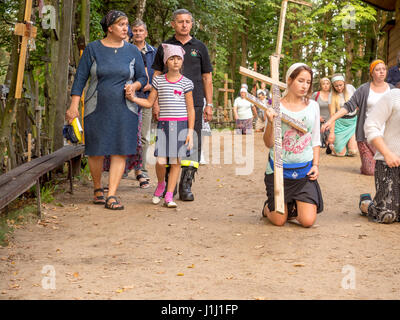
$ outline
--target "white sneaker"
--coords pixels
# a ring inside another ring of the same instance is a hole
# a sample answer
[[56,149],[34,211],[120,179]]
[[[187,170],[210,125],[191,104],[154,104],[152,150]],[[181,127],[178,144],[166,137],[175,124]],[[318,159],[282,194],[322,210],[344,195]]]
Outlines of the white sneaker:
[[152,201],[153,205],[154,203],[155,205],[160,203],[162,197],[153,196]]
[[164,202],[164,205],[169,208],[176,208],[177,206],[177,204],[173,201],[169,201],[171,202],[166,203],[168,202]]

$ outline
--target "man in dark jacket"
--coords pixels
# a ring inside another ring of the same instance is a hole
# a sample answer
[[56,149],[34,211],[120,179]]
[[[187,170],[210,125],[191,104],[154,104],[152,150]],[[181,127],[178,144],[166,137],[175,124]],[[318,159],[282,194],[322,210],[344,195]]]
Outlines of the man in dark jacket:
[[397,55],[397,65],[396,65],[389,69],[388,73],[387,82],[390,83],[395,86],[400,82],[400,50]]

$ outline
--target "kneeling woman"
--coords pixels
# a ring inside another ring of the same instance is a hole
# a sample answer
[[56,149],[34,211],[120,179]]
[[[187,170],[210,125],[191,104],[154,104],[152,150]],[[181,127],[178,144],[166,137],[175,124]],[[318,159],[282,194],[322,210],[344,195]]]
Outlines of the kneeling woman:
[[282,132],[282,155],[286,177],[290,171],[287,167],[298,168],[292,178],[284,178],[285,213],[283,215],[274,211],[274,193],[273,152],[274,138],[272,121],[276,114],[270,109],[266,110],[268,122],[264,135],[264,143],[270,149],[265,178],[267,193],[267,200],[264,205],[263,213],[274,225],[283,226],[287,220],[296,219],[303,227],[310,227],[314,224],[317,214],[323,211],[323,201],[321,191],[317,180],[319,173],[320,129],[320,115],[318,103],[308,98],[311,94],[313,77],[312,70],[306,65],[302,63],[296,63],[289,68],[286,77],[286,81],[288,88],[283,95],[280,105],[281,111],[302,122],[307,126],[307,133],[303,134],[285,123],[281,122]]

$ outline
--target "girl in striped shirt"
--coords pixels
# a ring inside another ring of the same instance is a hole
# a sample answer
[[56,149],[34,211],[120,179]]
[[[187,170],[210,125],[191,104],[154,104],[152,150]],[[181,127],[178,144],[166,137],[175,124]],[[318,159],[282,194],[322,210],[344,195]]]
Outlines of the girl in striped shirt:
[[[173,201],[173,194],[180,172],[180,158],[189,155],[193,145],[193,134],[195,115],[192,92],[194,87],[193,82],[181,74],[181,70],[185,52],[183,48],[176,45],[162,44],[164,52],[164,62],[167,68],[167,73],[153,78],[152,84],[153,88],[148,98],[146,99],[136,97],[133,91],[126,91],[126,97],[133,102],[143,107],[151,108],[158,97],[160,112],[157,130],[156,145],[154,154],[157,158],[156,167],[156,172],[158,183],[152,199],[153,204],[159,204],[166,188],[165,199],[165,205],[170,208],[174,208],[178,205]],[[166,185],[165,179],[166,163],[171,166],[168,178],[168,185]]]

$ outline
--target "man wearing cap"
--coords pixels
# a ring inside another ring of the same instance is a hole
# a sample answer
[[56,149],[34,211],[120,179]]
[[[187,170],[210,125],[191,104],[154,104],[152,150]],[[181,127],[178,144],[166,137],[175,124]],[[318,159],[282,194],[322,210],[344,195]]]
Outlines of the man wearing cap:
[[246,88],[240,88],[240,96],[235,99],[233,107],[235,122],[236,120],[236,134],[251,134],[253,127],[253,117],[257,119],[257,112],[255,106],[245,99],[247,92]]
[[[193,18],[191,13],[185,9],[178,9],[173,14],[171,25],[175,32],[174,36],[163,43],[178,45],[182,47],[185,51],[183,67],[183,75],[190,79],[194,84],[193,96],[195,109],[194,144],[193,152],[190,157],[182,160],[182,171],[179,186],[179,196],[182,201],[193,201],[194,197],[191,188],[193,179],[199,165],[201,150],[201,140],[202,116],[207,121],[212,121],[212,98],[213,94],[212,75],[212,67],[207,48],[202,42],[190,35],[193,24]],[[154,76],[160,75],[165,71],[163,60],[163,49],[161,45],[157,48],[157,53],[152,67],[155,71]],[[153,112],[157,120],[159,109],[157,103],[153,106]],[[206,100],[206,106],[203,113],[203,105],[204,97]]]
[[387,82],[395,86],[399,83],[400,83],[400,50],[397,55],[397,65],[394,66],[390,68],[388,72],[388,76],[386,82]]

